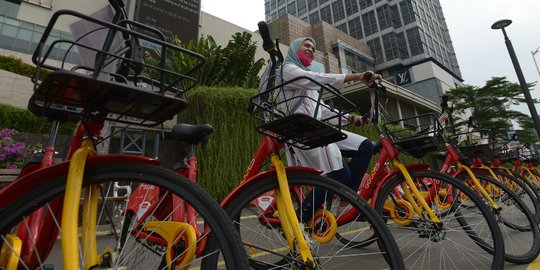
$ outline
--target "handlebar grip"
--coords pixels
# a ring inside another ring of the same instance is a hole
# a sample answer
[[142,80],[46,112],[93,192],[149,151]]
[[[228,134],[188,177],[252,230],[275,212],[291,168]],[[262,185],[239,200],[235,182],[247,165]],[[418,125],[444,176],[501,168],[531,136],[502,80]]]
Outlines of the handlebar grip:
[[[363,76],[366,81],[372,80],[370,79],[373,77],[374,73],[370,71],[369,72],[365,72]],[[368,87],[373,88],[377,88],[377,86],[378,86],[376,82],[375,81],[373,82],[369,85],[368,86]]]
[[443,111],[448,108],[448,96],[446,95],[442,95],[441,107]]
[[275,49],[275,45],[270,36],[268,26],[265,21],[260,21],[258,24],[258,28],[261,36],[263,40],[263,44],[262,45],[265,51],[270,51]]
[[368,81],[373,77],[373,73],[371,72],[365,72],[363,76],[366,81]]

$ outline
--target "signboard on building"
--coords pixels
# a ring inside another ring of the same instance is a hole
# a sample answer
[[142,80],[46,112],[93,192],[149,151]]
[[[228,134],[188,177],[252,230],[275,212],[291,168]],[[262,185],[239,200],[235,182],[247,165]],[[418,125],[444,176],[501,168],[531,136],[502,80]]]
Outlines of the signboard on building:
[[395,73],[395,83],[398,85],[404,85],[412,83],[412,80],[411,75],[409,69],[404,70],[400,71],[399,71]]
[[200,11],[201,5],[200,0],[138,0],[135,13],[135,20],[159,30],[164,33],[167,41],[171,41],[173,36],[178,36],[183,43],[189,42],[189,40],[198,39],[199,23]]

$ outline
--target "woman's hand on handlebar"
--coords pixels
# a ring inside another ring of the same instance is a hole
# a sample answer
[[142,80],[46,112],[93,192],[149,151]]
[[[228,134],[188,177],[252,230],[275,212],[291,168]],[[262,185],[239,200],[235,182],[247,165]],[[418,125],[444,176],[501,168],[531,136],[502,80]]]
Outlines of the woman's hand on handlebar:
[[383,77],[379,74],[375,73],[371,71],[366,71],[366,72],[347,74],[345,78],[345,82],[354,81],[360,81],[364,83],[369,86],[370,86],[377,81],[381,81]]
[[359,80],[366,84],[366,85],[370,86],[377,81],[381,81],[382,80],[382,76],[379,74],[375,73],[371,71],[365,71],[367,72],[359,73],[360,77]]
[[349,114],[347,118],[348,118],[348,120],[356,126],[359,126],[368,127],[370,123],[371,122],[369,117],[367,117],[367,114],[363,116],[353,115],[354,114]]

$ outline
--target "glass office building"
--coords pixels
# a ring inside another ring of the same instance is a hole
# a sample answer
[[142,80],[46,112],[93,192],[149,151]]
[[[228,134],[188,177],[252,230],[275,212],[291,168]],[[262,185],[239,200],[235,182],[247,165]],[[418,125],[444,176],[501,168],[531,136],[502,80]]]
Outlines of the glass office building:
[[323,21],[331,25],[355,38],[365,42],[371,49],[376,71],[382,73],[385,78],[435,101],[447,90],[454,87],[462,82],[461,74],[457,60],[439,0],[265,0],[265,15],[267,22],[272,22],[286,14],[291,14],[307,23],[312,24]]

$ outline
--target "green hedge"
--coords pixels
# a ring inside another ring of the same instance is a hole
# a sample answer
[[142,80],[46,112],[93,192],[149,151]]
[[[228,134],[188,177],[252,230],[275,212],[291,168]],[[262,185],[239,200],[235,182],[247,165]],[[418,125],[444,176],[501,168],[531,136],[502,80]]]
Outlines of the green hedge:
[[221,201],[240,181],[262,136],[254,130],[259,122],[246,111],[250,98],[257,92],[253,89],[237,88],[225,88],[200,87],[188,93],[189,107],[185,115],[187,123],[209,123],[215,128],[208,143],[198,151],[199,184],[217,199]]
[[[28,77],[33,77],[36,69],[34,65],[27,64],[22,61],[22,59],[11,56],[4,56],[0,55],[0,69],[1,69],[17,74]],[[47,75],[48,71],[44,70],[40,74],[40,79],[42,79]]]
[[[214,126],[214,131],[208,144],[198,151],[199,184],[217,199],[221,200],[240,182],[247,167],[262,137],[254,128],[261,123],[247,112],[248,100],[256,93],[254,89],[200,87],[188,93],[189,107],[185,116],[185,122],[201,124],[208,123]],[[380,138],[373,127],[367,128],[350,125],[345,128],[374,140]],[[405,163],[418,162],[414,158],[402,154],[400,160]],[[376,159],[375,155],[372,159],[372,165]]]
[[[50,132],[51,124],[46,118],[42,117],[38,117],[26,109],[16,108],[10,105],[0,104],[0,128],[9,128],[14,129],[20,132],[27,133],[38,133],[47,134]],[[75,123],[62,123],[59,130],[59,134],[72,134],[75,128]]]

